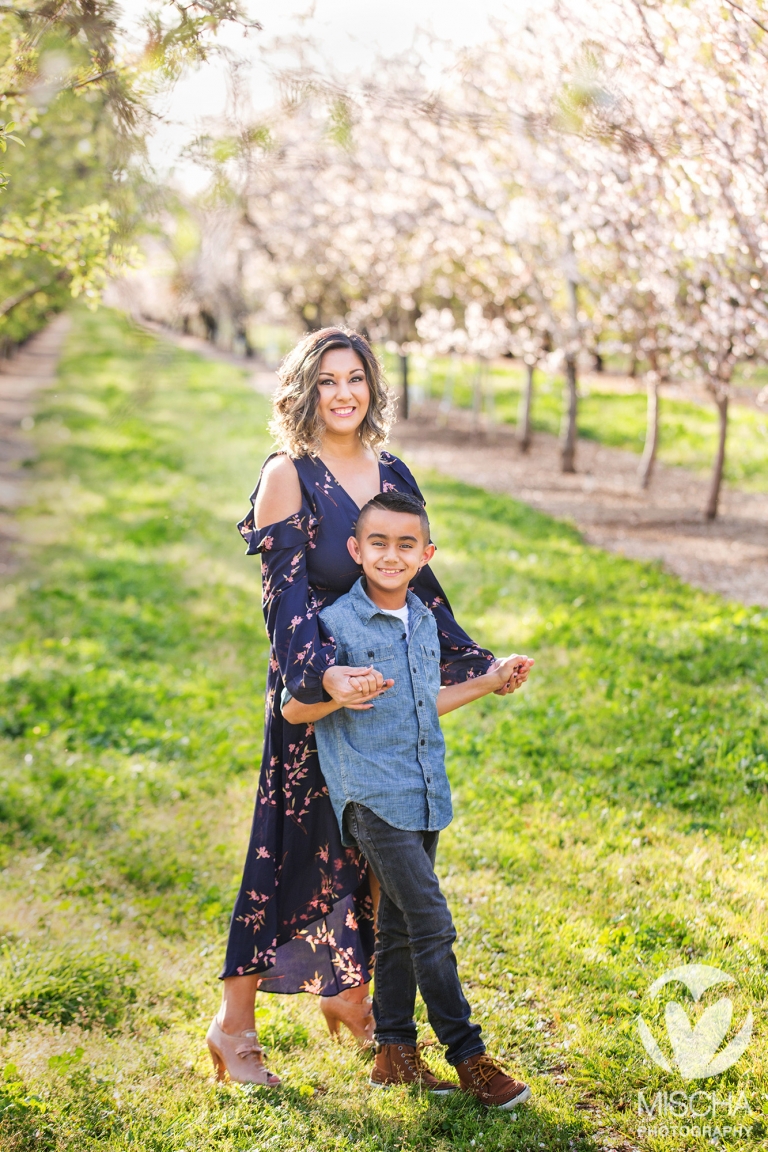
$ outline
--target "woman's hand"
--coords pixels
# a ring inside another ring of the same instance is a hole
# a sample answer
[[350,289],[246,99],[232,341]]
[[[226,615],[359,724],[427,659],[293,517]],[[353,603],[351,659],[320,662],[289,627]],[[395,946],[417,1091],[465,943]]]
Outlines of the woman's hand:
[[370,702],[393,685],[395,680],[385,680],[380,672],[371,666],[363,667],[354,667],[339,665],[334,665],[325,672],[322,682],[325,690],[338,704],[356,710],[366,710],[372,706]]
[[534,660],[526,656],[514,654],[503,660],[497,660],[488,673],[496,674],[499,680],[499,687],[495,689],[495,694],[502,696],[512,693],[527,681],[530,670],[534,664]]

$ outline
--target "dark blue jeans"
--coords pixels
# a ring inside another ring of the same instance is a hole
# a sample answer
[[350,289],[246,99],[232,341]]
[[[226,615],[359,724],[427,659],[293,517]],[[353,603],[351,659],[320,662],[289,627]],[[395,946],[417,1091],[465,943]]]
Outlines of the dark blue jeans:
[[377,922],[373,1002],[377,1043],[415,1045],[417,1034],[414,1013],[417,986],[426,1005],[429,1021],[440,1042],[447,1047],[446,1058],[452,1065],[485,1050],[479,1025],[470,1023],[470,1007],[461,989],[453,947],[456,936],[450,912],[433,869],[439,833],[396,829],[361,804],[348,804],[344,816],[347,829],[372,867],[381,887]]

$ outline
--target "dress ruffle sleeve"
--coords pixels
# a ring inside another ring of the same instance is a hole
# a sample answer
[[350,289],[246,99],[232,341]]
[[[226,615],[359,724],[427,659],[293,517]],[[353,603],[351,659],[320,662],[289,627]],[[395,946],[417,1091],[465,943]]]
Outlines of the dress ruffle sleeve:
[[292,697],[306,704],[321,703],[331,698],[322,689],[322,678],[327,668],[335,662],[335,647],[323,639],[319,633],[317,616],[323,604],[318,604],[308,581],[306,555],[315,535],[317,522],[305,501],[300,511],[284,520],[259,529],[255,526],[253,508],[258,487],[251,496],[252,509],[237,526],[247,545],[247,555],[261,555],[262,585],[262,604],[266,627],[272,646],[272,656],[277,662],[283,682]]
[[[435,615],[441,647],[441,682],[445,685],[460,683],[485,673],[496,658],[493,654],[475,643],[456,621],[447,597],[430,567],[426,565],[410,588]],[[426,505],[424,498],[412,473],[400,459],[385,452],[383,459],[409,486],[417,498]]]

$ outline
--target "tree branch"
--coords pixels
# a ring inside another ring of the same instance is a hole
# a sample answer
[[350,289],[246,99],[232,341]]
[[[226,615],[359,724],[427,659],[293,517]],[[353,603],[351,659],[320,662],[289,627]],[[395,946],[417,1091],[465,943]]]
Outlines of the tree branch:
[[757,18],[747,11],[733,0],[725,0],[726,3],[732,8],[740,12],[744,15],[766,34],[768,34],[768,27],[760,22]]
[[0,318],[4,317],[12,311],[19,305],[40,291],[44,291],[55,283],[65,278],[67,273],[63,270],[59,275],[42,283],[35,284],[30,288],[5,299],[4,301],[0,302]]

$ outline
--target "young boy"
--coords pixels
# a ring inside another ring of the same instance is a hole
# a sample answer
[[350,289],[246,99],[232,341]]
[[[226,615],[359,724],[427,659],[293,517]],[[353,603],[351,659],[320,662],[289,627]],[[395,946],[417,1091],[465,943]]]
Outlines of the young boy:
[[[370,1083],[381,1088],[397,1083],[416,1083],[438,1095],[461,1088],[488,1106],[510,1109],[530,1098],[530,1088],[508,1076],[486,1053],[479,1025],[470,1022],[470,1009],[461,987],[452,946],[457,936],[434,870],[438,834],[452,819],[450,790],[444,764],[444,742],[437,717],[508,684],[519,686],[527,677],[533,661],[516,655],[499,662],[485,675],[441,689],[439,640],[434,616],[407,587],[434,553],[426,513],[417,498],[395,492],[380,494],[363,507],[347,547],[364,574],[351,591],[320,613],[324,629],[337,643],[337,664],[374,667],[383,676],[383,688],[371,695],[365,677],[359,680],[360,704],[354,708],[330,704],[304,705],[284,694],[282,712],[290,723],[314,722],[320,761],[345,844],[357,844],[381,884],[376,937],[374,1014],[376,1022],[376,1055]],[[458,1076],[459,1084],[435,1078],[417,1049],[414,1013],[417,985],[426,1004],[429,1020]]]

